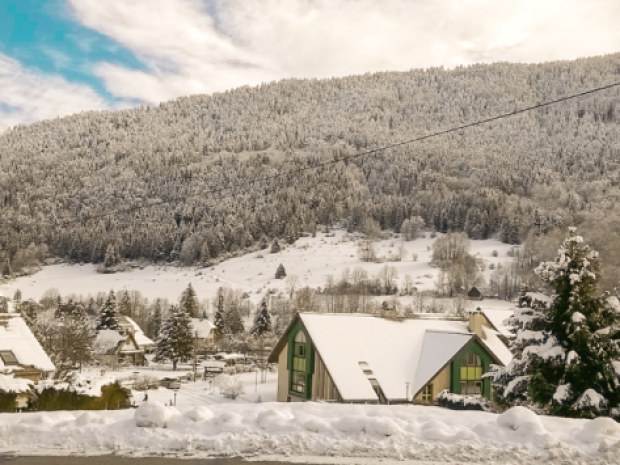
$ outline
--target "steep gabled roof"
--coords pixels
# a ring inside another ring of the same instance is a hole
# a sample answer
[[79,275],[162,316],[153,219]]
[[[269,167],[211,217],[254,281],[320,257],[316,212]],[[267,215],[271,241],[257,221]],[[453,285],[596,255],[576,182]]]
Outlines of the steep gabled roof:
[[122,317],[130,324],[133,329],[133,334],[135,341],[141,348],[155,345],[155,342],[146,336],[143,331],[139,326],[134,320],[127,316]]
[[[286,344],[286,335],[295,321],[301,321],[315,349],[318,353],[344,401],[377,401],[377,396],[364,370],[372,372],[372,377],[377,380],[386,399],[393,401],[404,401],[408,390],[409,400],[467,345],[473,340],[480,340],[469,330],[467,321],[448,319],[406,319],[402,321],[395,321],[364,314],[307,314],[298,314],[269,356],[269,361],[275,361]],[[488,341],[480,341],[499,364],[505,357],[494,354],[491,347],[504,347],[493,331],[486,334]]]
[[[55,366],[23,319],[19,314],[0,314],[0,351],[11,351],[21,366],[31,366],[43,372],[55,372]],[[0,358],[0,372],[4,369],[4,364]]]

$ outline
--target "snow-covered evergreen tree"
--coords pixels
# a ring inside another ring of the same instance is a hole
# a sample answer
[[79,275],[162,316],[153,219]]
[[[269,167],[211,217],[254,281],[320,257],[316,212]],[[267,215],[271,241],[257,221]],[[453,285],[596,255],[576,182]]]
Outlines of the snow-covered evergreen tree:
[[111,290],[101,311],[99,317],[99,322],[96,330],[108,329],[115,330],[119,329],[118,311],[117,307],[116,298],[113,290]]
[[590,249],[578,235],[566,239],[560,249],[558,261],[541,263],[535,272],[556,291],[557,296],[547,309],[518,309],[509,323],[516,329],[512,345],[514,359],[507,368],[494,367],[490,375],[500,399],[509,404],[531,404],[545,411],[559,415],[589,417],[607,413],[620,405],[620,376],[618,360],[620,356],[620,314],[614,304],[615,298],[597,295],[597,282],[600,278],[598,253]]
[[245,328],[239,309],[236,304],[232,304],[230,309],[227,315],[227,325],[229,329],[231,334],[238,335],[244,333]]
[[157,346],[155,360],[159,362],[165,360],[170,360],[173,365],[173,370],[176,370],[179,361],[190,357],[193,353],[194,348],[193,327],[191,317],[180,308],[174,306],[169,309],[169,316],[164,320],[156,342]]
[[276,270],[275,278],[278,279],[284,279],[286,276],[286,272],[284,267],[281,263]]
[[260,337],[268,334],[273,331],[272,323],[272,319],[267,307],[266,299],[262,299],[260,306],[260,311],[257,316],[252,329],[251,334],[256,337]]
[[180,302],[181,309],[192,317],[197,317],[199,314],[199,305],[196,293],[192,286],[191,282],[183,293],[181,299],[181,304]]
[[118,305],[118,311],[121,315],[132,316],[132,309],[131,300],[129,294],[130,293],[126,291],[122,293],[122,295],[120,301]]
[[271,247],[270,252],[271,253],[276,253],[280,252],[281,248],[281,247],[277,239],[275,239]]

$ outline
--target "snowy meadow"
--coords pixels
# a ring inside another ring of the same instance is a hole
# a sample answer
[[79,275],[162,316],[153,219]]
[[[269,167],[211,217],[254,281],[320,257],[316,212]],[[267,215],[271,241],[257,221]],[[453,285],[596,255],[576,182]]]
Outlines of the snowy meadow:
[[[274,279],[278,264],[283,264],[288,276],[295,276],[299,279],[298,287],[323,287],[329,274],[337,279],[346,268],[362,267],[369,275],[375,275],[387,264],[394,267],[397,273],[396,281],[402,285],[407,275],[412,278],[412,284],[420,291],[434,289],[439,268],[430,266],[432,255],[432,245],[442,234],[438,233],[436,238],[431,238],[429,233],[412,241],[402,241],[400,236],[377,241],[375,245],[378,257],[384,261],[375,263],[361,261],[357,255],[359,238],[342,230],[336,230],[328,234],[319,232],[315,237],[303,237],[274,255],[267,249],[227,260],[213,267],[205,268],[189,268],[169,266],[147,266],[130,271],[107,274],[98,273],[94,264],[72,265],[63,264],[46,266],[39,272],[31,276],[21,277],[0,285],[0,292],[11,297],[17,289],[21,290],[23,299],[39,299],[49,288],[55,288],[64,296],[73,294],[86,296],[108,291],[137,290],[147,299],[166,298],[172,301],[176,300],[190,282],[200,299],[213,297],[220,286],[228,286],[248,292],[254,304],[270,289],[286,292],[286,280]],[[491,272],[488,265],[509,262],[513,259],[507,255],[512,246],[497,240],[471,240],[470,253],[483,259],[487,265],[484,275],[488,282]],[[402,243],[406,251],[402,261],[392,261],[389,257],[395,255]],[[492,254],[497,250],[497,258]],[[415,253],[417,260],[412,260]]]

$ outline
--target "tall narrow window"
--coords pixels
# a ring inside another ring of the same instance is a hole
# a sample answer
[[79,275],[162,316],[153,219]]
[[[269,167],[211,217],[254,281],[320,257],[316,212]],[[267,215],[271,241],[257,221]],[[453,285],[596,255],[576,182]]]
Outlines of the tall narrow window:
[[480,356],[472,352],[468,352],[465,357],[463,364],[460,369],[461,394],[470,395],[482,395],[482,362]]
[[293,359],[291,379],[291,391],[301,394],[307,394],[307,382],[306,377],[308,365],[308,360],[306,346],[307,341],[303,331],[299,331],[295,336],[293,350]]
[[433,400],[433,385],[431,384],[427,384],[429,385],[426,385],[422,393],[422,400],[425,402],[432,402]]

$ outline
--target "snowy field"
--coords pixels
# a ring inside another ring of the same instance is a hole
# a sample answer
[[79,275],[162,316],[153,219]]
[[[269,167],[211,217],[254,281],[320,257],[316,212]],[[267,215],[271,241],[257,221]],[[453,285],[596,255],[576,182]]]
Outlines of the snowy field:
[[534,463],[563,464],[617,464],[620,453],[620,425],[609,418],[593,420],[572,420],[539,416],[519,406],[500,415],[480,412],[446,410],[438,407],[355,405],[316,403],[261,403],[237,401],[223,404],[185,408],[164,407],[161,403],[150,400],[138,408],[120,411],[26,413],[28,414],[0,414],[0,454],[33,455],[116,455],[137,457],[169,455],[187,458],[226,457],[235,456],[268,458],[273,456],[302,457],[306,460],[354,457],[356,463],[376,463],[380,460],[410,460],[447,463],[529,464]]
[[[293,246],[288,246],[276,254],[269,253],[269,249],[228,260],[212,268],[186,268],[149,266],[131,271],[113,274],[98,274],[92,264],[48,266],[33,276],[22,277],[0,286],[0,292],[7,296],[12,296],[16,289],[20,289],[24,299],[33,298],[38,300],[47,289],[56,288],[64,297],[71,294],[94,295],[100,292],[118,291],[123,289],[139,291],[150,300],[157,298],[167,298],[172,301],[176,301],[190,282],[195,289],[199,299],[212,298],[220,286],[229,286],[249,292],[252,302],[258,302],[268,289],[286,290],[286,281],[275,279],[275,271],[281,262],[284,266],[288,276],[296,275],[299,280],[298,286],[323,287],[329,274],[338,279],[346,267],[351,271],[358,266],[366,270],[370,276],[375,276],[386,263],[397,270],[399,284],[403,283],[405,276],[410,275],[417,290],[433,290],[438,270],[429,265],[432,254],[428,249],[436,239],[431,239],[429,233],[423,238],[403,243],[407,252],[403,262],[364,263],[357,256],[357,240],[340,229],[329,235],[318,233],[316,237],[301,238]],[[481,256],[487,263],[485,274],[487,281],[491,273],[487,264],[512,261],[507,253],[511,246],[495,240],[476,241],[472,239],[470,253]],[[397,253],[402,239],[395,238],[380,241],[376,244],[377,256],[386,258]],[[412,261],[412,253],[418,254],[417,262]],[[491,256],[494,250],[498,250],[498,257]]]

